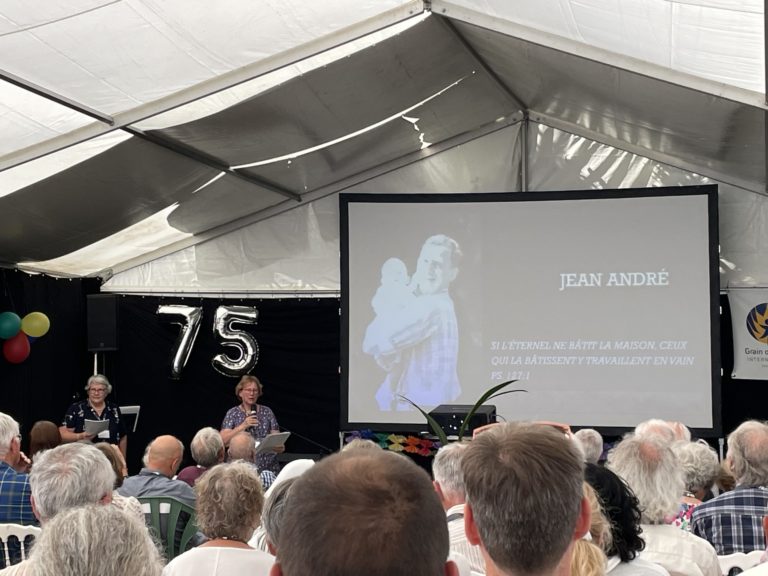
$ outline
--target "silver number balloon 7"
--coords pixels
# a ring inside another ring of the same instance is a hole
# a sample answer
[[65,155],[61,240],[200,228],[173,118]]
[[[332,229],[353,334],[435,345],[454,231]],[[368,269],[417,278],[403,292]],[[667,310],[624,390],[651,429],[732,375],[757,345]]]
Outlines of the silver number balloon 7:
[[193,307],[182,305],[159,305],[156,313],[161,316],[166,316],[176,319],[181,318],[181,320],[171,320],[173,323],[181,326],[181,330],[172,350],[171,373],[173,378],[177,379],[181,377],[181,372],[188,361],[194,342],[198,333],[202,316],[202,307]]

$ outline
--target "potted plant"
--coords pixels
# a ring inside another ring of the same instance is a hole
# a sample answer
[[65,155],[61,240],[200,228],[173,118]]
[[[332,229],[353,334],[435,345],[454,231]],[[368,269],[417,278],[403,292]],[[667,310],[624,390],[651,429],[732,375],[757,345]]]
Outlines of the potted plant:
[[[479,408],[486,402],[501,395],[518,392],[528,392],[524,389],[518,389],[501,391],[508,386],[518,380],[509,380],[492,387],[483,394],[472,407],[462,421],[458,434],[458,441],[462,440],[469,424],[472,418]],[[397,395],[402,399],[406,401],[423,414],[433,432],[439,439],[442,445],[446,445],[450,442],[447,435],[438,422],[426,411],[405,396]]]

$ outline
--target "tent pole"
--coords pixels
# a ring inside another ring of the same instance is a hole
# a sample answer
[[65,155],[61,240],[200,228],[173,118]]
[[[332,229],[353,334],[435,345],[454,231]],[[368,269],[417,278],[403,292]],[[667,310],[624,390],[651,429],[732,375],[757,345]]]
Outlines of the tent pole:
[[521,154],[520,161],[521,183],[521,191],[525,192],[529,192],[528,171],[528,165],[529,155],[528,144],[529,116],[527,111],[524,111],[523,121],[521,127]]

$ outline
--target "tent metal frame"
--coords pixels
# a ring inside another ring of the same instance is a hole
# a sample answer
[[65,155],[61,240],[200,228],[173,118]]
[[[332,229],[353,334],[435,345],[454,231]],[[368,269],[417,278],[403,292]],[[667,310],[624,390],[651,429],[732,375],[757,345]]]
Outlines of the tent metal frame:
[[[422,0],[411,1],[331,34],[321,37],[200,83],[149,103],[112,116],[108,116],[71,100],[71,106],[54,98],[65,98],[41,87],[38,95],[99,120],[62,135],[11,153],[0,159],[0,171],[19,165],[100,136],[115,130],[124,128],[249,81],[268,73],[288,66],[413,17],[420,17],[424,11]],[[15,84],[34,93],[31,83],[21,79],[24,85]]]

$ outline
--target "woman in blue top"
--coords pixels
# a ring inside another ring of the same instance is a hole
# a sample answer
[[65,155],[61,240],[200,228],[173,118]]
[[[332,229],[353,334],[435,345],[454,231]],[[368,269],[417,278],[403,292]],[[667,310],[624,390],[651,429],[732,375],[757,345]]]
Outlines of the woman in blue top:
[[[257,403],[263,389],[259,380],[254,375],[245,375],[240,380],[235,389],[235,394],[242,403],[227,412],[221,425],[221,434],[224,444],[228,445],[233,436],[242,431],[248,432],[256,440],[260,440],[272,433],[279,432],[279,426],[271,409]],[[260,473],[268,469],[276,474],[280,471],[276,453],[284,452],[284,446],[280,446],[271,451],[258,454],[255,463]]]

